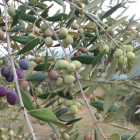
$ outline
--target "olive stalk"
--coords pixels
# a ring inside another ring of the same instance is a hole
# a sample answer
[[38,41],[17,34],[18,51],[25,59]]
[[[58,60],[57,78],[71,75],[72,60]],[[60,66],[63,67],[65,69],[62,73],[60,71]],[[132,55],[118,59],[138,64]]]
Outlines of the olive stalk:
[[30,121],[27,115],[26,110],[23,103],[20,91],[19,85],[17,80],[17,76],[15,68],[15,66],[11,50],[10,38],[9,37],[9,32],[7,32],[8,30],[8,26],[7,22],[8,24],[7,16],[7,12],[5,0],[3,0],[4,7],[5,19],[6,34],[7,39],[8,53],[9,54],[12,66],[14,78],[14,82],[15,81],[18,94],[20,102],[24,115],[25,118],[28,125],[30,131],[34,140],[36,140],[35,135],[33,131],[33,129],[31,125]]

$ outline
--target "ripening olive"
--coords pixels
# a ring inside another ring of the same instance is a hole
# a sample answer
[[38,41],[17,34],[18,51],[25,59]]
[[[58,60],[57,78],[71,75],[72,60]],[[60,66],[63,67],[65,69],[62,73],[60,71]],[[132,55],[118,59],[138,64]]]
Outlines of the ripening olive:
[[34,27],[33,30],[34,33],[37,34],[39,33],[39,28],[38,27]]
[[42,60],[41,59],[40,57],[36,57],[34,61],[36,64],[40,64]]
[[66,100],[65,99],[64,104],[66,107],[72,107],[70,106],[74,103],[70,100]]
[[64,77],[64,83],[67,85],[69,85],[73,83],[75,79],[75,77],[71,75],[67,75],[65,76]]
[[33,117],[32,117],[31,121],[33,124],[37,124],[39,120]]
[[59,60],[58,63],[58,67],[61,69],[66,69],[68,64],[68,61],[64,60]]
[[33,33],[31,33],[27,36],[34,36],[32,37],[36,38],[36,35]]
[[94,140],[92,139],[93,137],[91,132],[90,132],[86,133],[84,136],[84,140]]
[[40,120],[39,120],[39,124],[42,125],[43,125],[47,122]]
[[72,23],[72,25],[71,25],[74,30],[76,30],[80,27],[79,26],[77,23]]
[[125,48],[127,53],[128,52],[132,52],[133,51],[133,47],[129,45],[130,46],[126,46]]
[[65,37],[68,35],[68,31],[67,28],[63,27],[61,27],[59,31],[60,36]]
[[65,44],[69,45],[73,43],[73,39],[72,36],[68,35],[64,38],[64,40]]
[[79,70],[82,66],[81,62],[74,60],[76,61],[72,61],[72,63],[76,66],[76,70]]
[[122,51],[124,50],[118,49],[115,51],[115,57],[118,58],[123,55],[124,52]]
[[66,133],[64,133],[63,136],[63,140],[69,140],[69,135]]
[[71,105],[70,110],[70,111],[72,114],[76,114],[78,111],[78,107],[75,105]]
[[63,83],[63,79],[60,77],[58,77],[55,83],[57,87],[61,86]]
[[72,72],[75,71],[76,67],[75,66],[73,63],[69,63],[67,66],[67,70],[68,72]]
[[126,57],[127,55],[128,60],[134,60],[135,58],[135,54],[132,52],[127,52]]
[[114,29],[110,29],[112,30],[107,30],[107,33],[111,36],[113,36],[115,31]]
[[49,28],[45,30],[45,35],[46,37],[50,37],[54,34],[52,32]]
[[43,23],[40,28],[43,32],[44,31],[49,27],[44,23]]
[[38,95],[42,95],[43,94],[43,90],[41,88],[37,88],[35,91],[35,94]]
[[[119,58],[119,62],[118,60],[119,64],[123,65],[121,64],[123,64],[123,60],[124,56],[120,56]],[[124,65],[127,64],[127,57],[125,57],[124,61]]]
[[105,53],[108,53],[109,51],[109,47],[106,43],[103,47],[102,45],[103,50],[106,49]]
[[74,106],[75,104],[78,108],[79,110],[81,107],[81,103],[77,102],[74,102]]
[[45,43],[47,47],[51,47],[53,45],[53,41],[51,37],[46,37],[45,39]]
[[88,52],[87,48],[83,47],[80,49],[81,53],[86,54]]

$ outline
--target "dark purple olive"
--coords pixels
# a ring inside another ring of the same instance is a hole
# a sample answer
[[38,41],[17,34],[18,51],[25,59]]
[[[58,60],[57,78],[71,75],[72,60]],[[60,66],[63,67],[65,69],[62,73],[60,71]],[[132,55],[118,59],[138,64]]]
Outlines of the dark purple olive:
[[0,97],[6,96],[9,92],[5,86],[0,86]]
[[9,94],[7,96],[7,102],[11,105],[13,105],[17,103],[18,101],[18,96],[16,92],[9,92]]
[[2,76],[6,77],[10,75],[10,67],[6,66],[3,66],[1,70],[1,72]]
[[6,77],[6,80],[9,82],[13,82],[13,74],[11,73],[10,72],[9,76]]
[[24,71],[21,69],[16,69],[16,72],[18,79],[22,79],[24,75]]

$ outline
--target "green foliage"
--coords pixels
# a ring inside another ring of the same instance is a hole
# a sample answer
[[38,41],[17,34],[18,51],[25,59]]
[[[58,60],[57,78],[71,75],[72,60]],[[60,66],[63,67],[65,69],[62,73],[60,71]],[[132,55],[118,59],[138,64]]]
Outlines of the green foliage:
[[[52,136],[56,135],[59,139],[63,138],[64,134],[71,140],[82,139],[80,138],[79,130],[75,130],[74,125],[78,122],[85,118],[78,117],[79,110],[83,110],[84,107],[89,109],[91,113],[95,123],[105,123],[106,125],[129,131],[133,131],[132,129],[113,123],[119,121],[126,115],[127,120],[135,124],[140,124],[136,121],[140,119],[137,114],[140,110],[139,108],[136,112],[135,106],[140,102],[135,99],[136,103],[132,102],[133,97],[132,93],[139,92],[140,88],[140,81],[139,56],[140,45],[136,47],[139,43],[139,31],[140,25],[138,20],[134,20],[134,16],[127,20],[128,16],[123,16],[123,13],[127,10],[126,6],[129,1],[114,1],[110,0],[110,6],[107,6],[108,11],[103,9],[105,4],[103,0],[65,1],[61,0],[53,0],[54,3],[61,6],[63,10],[54,9],[55,13],[49,17],[50,11],[53,7],[52,1],[48,0],[30,0],[24,3],[17,1],[16,5],[9,1],[0,4],[3,8],[0,9],[0,33],[1,49],[8,52],[4,56],[0,54],[0,69],[6,66],[10,69],[8,74],[4,78],[4,73],[8,71],[1,71],[0,78],[0,85],[5,86],[8,91],[13,91],[17,93],[19,100],[15,105],[11,106],[6,99],[7,93],[4,98],[0,90],[0,102],[2,113],[0,111],[0,118],[4,119],[4,124],[0,129],[0,140],[5,138],[10,139],[28,139],[33,140],[32,134],[25,134],[24,125],[19,126],[16,135],[12,130],[12,123],[18,122],[18,115],[23,110],[25,117],[29,117],[26,114],[26,108],[28,111],[28,115],[32,116],[31,122],[37,125],[43,125],[46,121],[53,132]],[[107,140],[135,140],[139,130],[131,134],[125,134],[121,135],[116,133],[105,136]],[[100,125],[94,125],[91,130],[93,139],[98,140],[97,131],[102,131],[103,136],[104,133]],[[17,73],[18,79],[15,77],[16,73],[14,70],[23,66],[23,73]],[[67,7],[65,3],[70,3],[70,11],[67,15],[65,11]],[[97,89],[101,89],[103,95],[93,95]],[[60,56],[59,51],[51,48],[60,47],[64,53]],[[14,75],[14,82],[8,82],[7,77],[12,79]],[[65,105],[65,101],[70,100],[70,105]],[[6,38],[4,38],[4,32],[8,30]],[[25,59],[22,64],[18,64],[21,59]],[[117,17],[112,16],[118,12],[120,13]],[[16,115],[12,117],[12,111],[15,111]],[[32,129],[30,123],[28,123],[31,131]],[[60,29],[64,30],[62,35]],[[90,103],[87,101],[90,96]],[[24,74],[20,80],[20,75]],[[9,5],[14,5],[13,7],[9,7]],[[9,13],[4,16],[3,13]],[[72,61],[77,62],[70,64]],[[11,97],[12,101],[16,100]],[[10,39],[8,35],[10,31]],[[76,52],[76,56],[72,54]],[[3,11],[8,9],[8,12]],[[48,31],[52,32],[49,35]],[[26,60],[30,61],[28,64]],[[121,13],[120,9],[123,9]]]

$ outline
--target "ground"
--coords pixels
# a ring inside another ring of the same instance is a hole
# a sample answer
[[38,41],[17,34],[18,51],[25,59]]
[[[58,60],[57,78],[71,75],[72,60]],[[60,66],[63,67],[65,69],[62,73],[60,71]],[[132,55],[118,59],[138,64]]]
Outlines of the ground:
[[[83,106],[81,111],[80,109],[76,115],[77,118],[81,118],[82,116],[82,120],[74,124],[74,130],[78,130],[78,131],[80,135],[78,138],[78,140],[84,140],[84,134],[88,132],[92,132],[93,131],[93,127],[94,123],[89,111],[86,107]],[[124,126],[134,130],[135,131],[130,131],[121,129],[114,127],[111,126],[106,124],[100,123],[100,125],[105,135],[108,136],[114,133],[123,134],[133,134],[138,130],[138,126],[135,126],[131,124],[126,122],[124,117],[121,121],[116,123],[118,125]],[[32,124],[34,131],[35,129],[36,136],[38,139],[39,140],[48,140],[50,135],[54,133],[53,132],[49,125],[46,122],[46,124],[42,126],[38,124]],[[19,117],[19,122],[13,124],[14,132],[16,133],[18,126],[23,124],[25,128],[25,132],[28,133],[29,133],[29,130],[26,122],[23,115],[21,113]],[[98,140],[103,140],[101,134],[96,126],[95,126],[97,130],[98,136]],[[101,92],[99,88],[96,92],[96,94],[100,95],[98,94]],[[140,140],[140,132],[137,136],[137,140]],[[96,110],[93,107],[91,108],[94,110]],[[29,118],[31,119],[30,115]],[[89,101],[89,98],[88,99]]]

